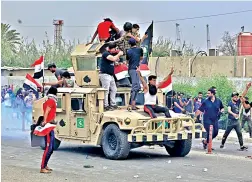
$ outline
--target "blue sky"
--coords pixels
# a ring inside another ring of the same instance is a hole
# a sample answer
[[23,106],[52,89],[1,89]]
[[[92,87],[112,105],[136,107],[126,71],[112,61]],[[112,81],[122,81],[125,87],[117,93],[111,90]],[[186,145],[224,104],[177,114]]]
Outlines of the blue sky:
[[[57,1],[51,2],[47,1],[41,2],[23,1],[12,2],[14,1],[2,1],[2,22],[11,24],[13,28],[17,29],[24,37],[34,38],[36,42],[41,43],[45,36],[46,30],[50,39],[53,40],[54,28],[52,24],[53,19],[63,19],[65,23],[63,27],[63,38],[68,39],[80,39],[81,42],[86,42],[87,38],[95,31],[95,27],[71,27],[69,26],[96,25],[105,17],[110,17],[120,29],[122,24],[128,20],[134,23],[143,22],[147,22],[153,20],[165,20],[208,15],[252,9],[252,2],[247,1],[243,2],[226,1],[222,2],[215,1],[209,2],[202,2],[198,1],[192,2],[184,1],[170,2],[164,1],[130,2],[98,2],[78,1],[74,2],[66,1]],[[154,24],[154,37],[162,36],[176,40],[176,33],[175,24],[179,22],[181,31],[181,39],[188,43],[192,43],[195,47],[206,48],[206,24],[210,25],[210,32],[211,44],[213,48],[219,44],[224,31],[228,31],[232,34],[236,34],[241,30],[240,26],[245,26],[245,31],[252,31],[252,22],[251,24],[252,11],[247,13],[237,14],[207,18],[189,20],[183,21],[159,23]],[[141,24],[141,33],[144,33],[149,24]],[[22,20],[22,24],[18,24],[17,19]]]

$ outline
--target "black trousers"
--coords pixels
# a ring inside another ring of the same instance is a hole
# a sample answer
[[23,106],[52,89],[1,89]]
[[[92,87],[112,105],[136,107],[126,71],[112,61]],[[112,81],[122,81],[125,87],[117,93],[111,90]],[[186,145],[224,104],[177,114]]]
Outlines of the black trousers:
[[204,121],[204,127],[207,133],[207,143],[209,143],[209,137],[210,125],[213,125],[212,139],[216,138],[218,134],[219,129],[218,122],[217,120],[213,122],[212,122],[208,120],[206,121]]
[[249,131],[250,138],[252,138],[252,121],[250,116],[243,115],[242,118],[241,128],[244,128],[245,123],[247,122]]
[[153,118],[157,118],[157,115],[154,113],[164,113],[167,118],[171,118],[171,116],[169,112],[169,109],[166,107],[164,107],[156,105],[144,105],[144,111],[150,115],[152,119]]
[[243,139],[241,129],[240,123],[236,123],[238,124],[228,125],[226,130],[223,136],[222,141],[222,145],[224,145],[228,136],[233,129],[235,129],[239,142],[240,146],[243,146]]

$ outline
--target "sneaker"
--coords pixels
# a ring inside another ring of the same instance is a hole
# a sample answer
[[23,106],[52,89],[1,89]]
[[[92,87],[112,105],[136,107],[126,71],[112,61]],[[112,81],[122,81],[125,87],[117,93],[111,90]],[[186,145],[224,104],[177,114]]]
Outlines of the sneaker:
[[45,169],[41,169],[40,172],[41,173],[50,173],[52,172],[48,170],[44,168]]
[[220,148],[224,148],[224,144],[223,146],[221,143]]
[[241,149],[239,150],[242,150],[243,151],[248,149],[248,147],[243,146],[239,148]]
[[103,110],[107,111],[111,111],[114,110],[110,107],[108,106],[103,108],[105,109]]
[[207,143],[205,143],[205,140],[202,140],[202,142],[204,150],[208,149],[207,148]]
[[121,109],[116,105],[112,106],[109,106],[113,109]]

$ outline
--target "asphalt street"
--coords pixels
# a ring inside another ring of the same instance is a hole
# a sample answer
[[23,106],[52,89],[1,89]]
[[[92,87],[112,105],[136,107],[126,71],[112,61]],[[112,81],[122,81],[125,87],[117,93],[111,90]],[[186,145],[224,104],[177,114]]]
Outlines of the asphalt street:
[[[132,150],[127,160],[116,161],[105,159],[100,147],[87,146],[83,146],[66,143],[62,143],[61,147],[53,153],[52,157],[48,165],[55,170],[50,174],[39,174],[40,164],[43,151],[39,148],[31,148],[29,134],[21,132],[2,131],[2,145],[1,150],[2,156],[2,181],[7,182],[60,182],[64,181],[79,182],[127,182],[131,181],[154,182],[180,181],[197,182],[205,181],[236,182],[252,182],[252,159],[245,158],[252,155],[252,143],[245,143],[249,147],[249,151],[238,151],[239,146],[237,142],[228,143],[223,150],[219,148],[220,142],[218,141],[214,142],[214,150],[213,154],[207,154],[202,148],[200,140],[194,140],[192,149],[188,156],[181,158],[171,158],[163,147],[155,146],[153,150],[148,147],[144,147]],[[88,166],[92,168],[83,167]]]

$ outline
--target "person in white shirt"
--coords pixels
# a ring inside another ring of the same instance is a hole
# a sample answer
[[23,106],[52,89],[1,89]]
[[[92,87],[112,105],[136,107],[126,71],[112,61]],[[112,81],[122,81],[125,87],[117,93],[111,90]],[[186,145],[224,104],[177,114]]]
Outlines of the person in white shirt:
[[173,68],[171,70],[168,76],[161,82],[157,84],[156,81],[157,77],[155,75],[151,75],[148,77],[148,81],[149,83],[147,84],[141,74],[139,68],[137,69],[137,73],[138,73],[143,86],[144,94],[144,111],[149,114],[151,118],[157,118],[156,112],[157,113],[164,113],[167,118],[171,118],[171,116],[168,108],[157,105],[157,90],[161,84],[170,78],[174,71]]

